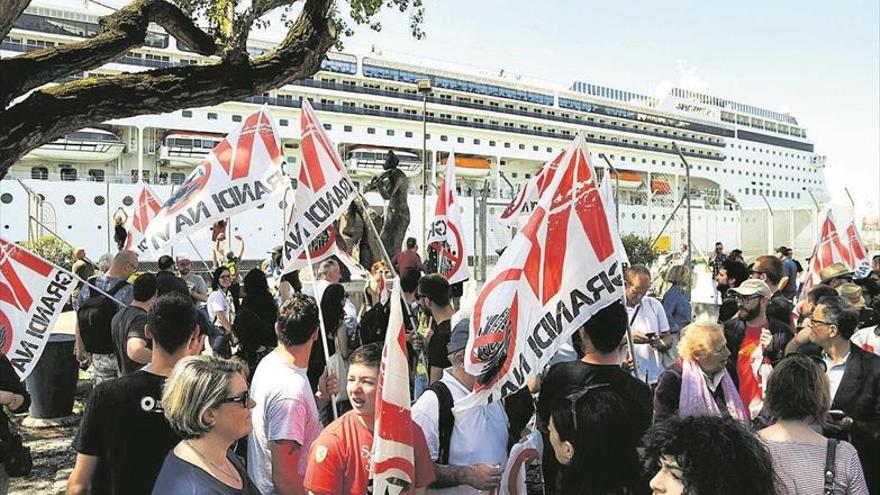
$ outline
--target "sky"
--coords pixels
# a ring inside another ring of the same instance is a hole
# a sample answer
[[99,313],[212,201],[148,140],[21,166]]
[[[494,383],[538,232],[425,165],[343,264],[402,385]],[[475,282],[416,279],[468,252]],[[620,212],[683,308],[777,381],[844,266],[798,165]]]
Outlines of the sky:
[[[387,54],[404,54],[428,61],[442,61],[498,73],[517,74],[567,87],[573,80],[583,80],[650,95],[674,85],[765,108],[791,113],[815,144],[817,153],[828,156],[826,178],[834,203],[850,206],[844,188],[848,188],[856,202],[857,216],[880,216],[880,3],[875,0],[840,0],[835,2],[808,0],[709,2],[692,0],[540,1],[502,0],[425,0],[424,40],[415,40],[410,33],[408,16],[387,7],[378,18],[383,27],[379,33],[358,25],[355,35],[343,41],[351,48],[368,49],[373,45]],[[127,0],[103,0],[108,3],[124,4]]]
[[390,9],[381,15],[382,31],[377,33],[364,26],[345,42],[354,47],[376,46],[387,54],[399,53],[465,65],[554,82],[567,87],[572,80],[583,80],[647,94],[671,84],[706,91],[715,96],[793,114],[816,146],[816,152],[828,156],[826,176],[833,202],[850,205],[842,188],[848,187],[862,215],[880,215],[880,1],[752,1],[722,2],[633,0],[604,2],[587,1],[453,0],[425,0],[425,40],[416,40],[410,35],[408,17]]

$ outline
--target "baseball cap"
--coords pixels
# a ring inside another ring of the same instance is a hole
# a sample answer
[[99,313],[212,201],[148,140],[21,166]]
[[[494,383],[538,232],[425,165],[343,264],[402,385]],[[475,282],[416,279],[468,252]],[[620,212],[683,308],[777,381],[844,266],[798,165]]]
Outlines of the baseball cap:
[[756,279],[750,279],[743,282],[739,287],[730,289],[727,293],[735,293],[744,296],[750,296],[758,294],[768,298],[770,297],[772,293],[768,285],[764,281]]
[[175,260],[176,262],[185,261],[193,261],[188,253],[180,253],[176,255]]
[[452,331],[449,343],[447,345],[447,353],[452,354],[466,348],[468,338],[469,318],[462,318],[455,326]]
[[283,248],[283,246],[281,245],[276,245],[278,246],[274,246],[270,251],[268,251],[269,254],[280,253],[282,252]]

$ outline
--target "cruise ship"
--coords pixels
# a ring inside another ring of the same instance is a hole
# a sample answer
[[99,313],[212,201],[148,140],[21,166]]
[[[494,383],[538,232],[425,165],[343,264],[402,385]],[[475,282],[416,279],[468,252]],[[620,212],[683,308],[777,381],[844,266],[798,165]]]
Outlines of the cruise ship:
[[[422,238],[421,172],[425,163],[431,184],[436,185],[448,152],[455,151],[467,242],[477,257],[492,262],[495,249],[508,243],[514,232],[496,221],[515,193],[581,130],[599,174],[614,166],[621,234],[631,232],[657,240],[657,248],[675,250],[686,240],[685,207],[676,208],[685,194],[685,165],[673,145],[677,146],[689,165],[694,248],[708,253],[716,240],[755,255],[781,243],[806,253],[813,245],[817,211],[829,198],[823,174],[826,158],[816,152],[805,128],[792,115],[676,87],[660,98],[585,81],[557,84],[530,82],[523,78],[388,54],[375,49],[364,52],[330,52],[317,75],[262,94],[207,108],[190,108],[166,114],[138,116],[89,126],[36,149],[20,159],[0,185],[0,231],[4,237],[20,241],[51,230],[71,244],[85,247],[92,258],[113,249],[112,218],[129,215],[141,181],[148,182],[163,201],[220,139],[260,105],[268,104],[281,132],[286,164],[296,166],[299,156],[299,111],[301,99],[308,97],[338,148],[352,177],[361,187],[380,171],[387,151],[393,150],[411,181],[409,234]],[[112,12],[96,5],[70,7],[36,1],[24,12],[0,47],[2,57],[80,40],[97,34],[99,17]],[[146,43],[112,63],[73,78],[212,62],[187,50],[160,28],[152,25]],[[258,259],[280,241],[289,196],[230,219],[229,228],[246,239],[245,259]],[[210,259],[210,241],[208,232],[172,247]],[[272,48],[272,40],[251,39],[248,51],[257,55]],[[429,222],[437,189],[429,184],[427,198]],[[384,204],[375,192],[365,196],[374,208]],[[419,80],[430,80],[430,91],[419,92]]]

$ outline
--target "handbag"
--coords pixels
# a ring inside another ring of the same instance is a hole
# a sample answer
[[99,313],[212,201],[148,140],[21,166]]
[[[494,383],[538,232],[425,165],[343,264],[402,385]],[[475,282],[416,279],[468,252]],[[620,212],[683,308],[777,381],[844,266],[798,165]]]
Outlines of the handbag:
[[0,453],[0,458],[5,466],[6,471],[10,477],[26,477],[30,475],[33,467],[33,460],[30,448],[23,445],[23,441],[21,436],[15,433],[10,432],[8,437],[4,438],[2,444],[2,453]]
[[838,444],[838,440],[829,438],[827,442],[827,447],[826,460],[824,472],[824,486],[823,495],[834,495],[835,466],[836,450]]

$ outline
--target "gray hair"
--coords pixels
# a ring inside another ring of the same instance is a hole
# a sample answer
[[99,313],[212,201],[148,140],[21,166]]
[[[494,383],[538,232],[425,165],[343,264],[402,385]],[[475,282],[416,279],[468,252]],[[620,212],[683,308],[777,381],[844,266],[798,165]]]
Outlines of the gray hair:
[[317,277],[320,279],[324,279],[331,272],[334,267],[338,267],[338,263],[332,259],[329,259],[322,261],[317,270]]
[[644,265],[639,264],[636,264],[629,266],[625,273],[625,279],[627,283],[631,284],[637,275],[645,275],[651,278],[651,273],[649,269]]
[[828,296],[820,298],[817,304],[823,306],[823,319],[827,324],[836,326],[841,337],[848,339],[852,336],[859,322],[859,312],[850,306],[842,296]]
[[245,375],[244,367],[239,361],[229,360],[207,355],[186,357],[178,362],[164,386],[162,401],[165,416],[174,431],[184,439],[202,437],[214,427],[204,419],[204,413],[211,408],[217,407],[229,392],[230,385],[235,374]]
[[109,253],[105,253],[99,258],[97,263],[98,269],[102,272],[106,272],[110,267],[114,260],[114,256]]

